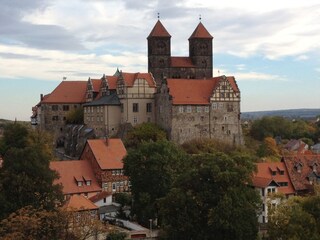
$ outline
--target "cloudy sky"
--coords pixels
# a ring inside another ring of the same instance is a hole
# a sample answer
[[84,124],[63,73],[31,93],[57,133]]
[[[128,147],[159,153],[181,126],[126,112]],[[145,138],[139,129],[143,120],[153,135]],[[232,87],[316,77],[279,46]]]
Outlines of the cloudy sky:
[[127,72],[147,72],[147,43],[146,39],[157,20],[158,11],[161,21],[171,35],[172,56],[188,56],[188,39],[199,22],[199,14],[203,24],[214,37],[214,75],[233,75],[237,79],[242,95],[241,111],[250,111],[297,108],[320,108],[320,4],[318,0],[274,0],[264,1],[242,0],[207,1],[183,0],[28,0],[0,0],[0,118],[24,120],[29,120],[31,113],[31,107],[38,103],[40,94],[50,93],[65,76],[69,80],[86,80],[90,77],[100,77],[104,74],[111,75],[119,68]]

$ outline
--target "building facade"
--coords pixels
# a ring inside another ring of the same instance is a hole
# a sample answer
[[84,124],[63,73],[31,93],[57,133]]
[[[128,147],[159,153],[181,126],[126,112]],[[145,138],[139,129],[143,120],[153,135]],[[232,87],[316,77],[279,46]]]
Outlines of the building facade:
[[171,56],[171,36],[159,20],[158,20],[148,37],[148,73],[128,73],[117,70],[113,76],[104,76],[100,79],[88,79],[88,81],[64,81],[50,94],[42,98],[37,107],[38,111],[34,111],[32,118],[34,124],[38,118],[42,127],[47,130],[54,130],[59,134],[63,129],[69,112],[83,107],[84,115],[84,126],[93,129],[97,137],[105,137],[122,136],[119,132],[124,125],[129,124],[133,126],[145,122],[155,122],[166,130],[172,141],[182,143],[193,138],[211,138],[238,145],[244,144],[240,122],[240,92],[234,77],[221,76],[217,77],[212,77],[213,61],[213,47],[212,42],[213,38],[201,22],[197,26],[189,39],[189,57]]

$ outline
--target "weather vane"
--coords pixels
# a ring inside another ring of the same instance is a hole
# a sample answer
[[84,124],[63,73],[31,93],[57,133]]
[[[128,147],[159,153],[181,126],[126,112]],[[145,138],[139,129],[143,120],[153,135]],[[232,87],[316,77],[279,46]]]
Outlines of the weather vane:
[[157,18],[160,19],[160,13],[158,11],[157,15]]
[[200,23],[201,21],[202,17],[201,19],[201,14],[199,14],[199,19]]

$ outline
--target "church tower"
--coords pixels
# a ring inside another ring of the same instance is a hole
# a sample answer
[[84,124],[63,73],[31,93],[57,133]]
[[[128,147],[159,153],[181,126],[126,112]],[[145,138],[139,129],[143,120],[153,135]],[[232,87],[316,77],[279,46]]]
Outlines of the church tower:
[[170,71],[171,46],[170,42],[171,40],[171,36],[159,20],[158,20],[151,32],[147,38],[148,42],[148,72],[152,73],[154,77],[158,87],[161,85],[161,82],[164,77],[169,77]]
[[200,22],[192,34],[189,39],[189,56],[192,60],[193,64],[196,66],[195,71],[195,79],[211,78],[213,75],[213,51],[212,40],[213,38],[201,22]]

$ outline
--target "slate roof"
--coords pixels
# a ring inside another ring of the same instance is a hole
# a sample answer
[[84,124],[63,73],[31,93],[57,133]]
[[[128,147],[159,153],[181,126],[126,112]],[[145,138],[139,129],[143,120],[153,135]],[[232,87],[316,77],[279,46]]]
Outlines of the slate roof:
[[[62,184],[63,188],[63,193],[66,194],[89,193],[90,192],[100,192],[101,188],[97,181],[91,166],[89,162],[85,160],[71,160],[67,161],[50,161],[50,169],[57,171],[60,177],[59,179],[54,180],[54,184]],[[84,182],[82,186],[78,186],[76,180],[84,181],[84,180],[91,180],[91,185],[89,186]]]
[[171,36],[165,28],[160,21],[161,20],[158,20],[155,25],[153,29],[151,31],[147,39],[148,39],[152,37],[171,37]]
[[90,148],[93,153],[96,160],[102,170],[111,169],[122,169],[123,167],[123,158],[126,156],[127,152],[121,139],[88,139],[87,142]]
[[[257,168],[257,172],[253,175],[252,181],[254,186],[256,187],[265,188],[270,185],[273,180],[276,184],[277,182],[279,192],[281,192],[285,194],[294,194],[295,192],[285,165],[283,162],[269,162],[267,163],[258,163],[256,164]],[[281,183],[284,183],[287,182],[289,186],[281,186],[280,182]],[[275,172],[275,175],[272,175],[272,172]],[[283,171],[283,175],[281,175],[281,171]]]
[[189,39],[196,38],[214,39],[213,38],[211,34],[210,34],[201,22],[197,25],[197,26],[193,33],[192,34]]
[[111,105],[120,105],[121,103],[116,92],[115,91],[111,91],[110,95],[106,95],[101,97],[98,99],[88,103],[87,103],[82,106],[94,106]]
[[[169,92],[172,97],[172,104],[175,105],[183,104],[190,105],[208,105],[210,102],[210,97],[212,96],[213,92],[218,85],[220,80],[221,80],[225,77],[223,76],[216,77],[207,79],[167,79],[167,83],[169,90]],[[240,92],[235,81],[234,77],[226,77],[227,81],[228,81],[235,92]]]

